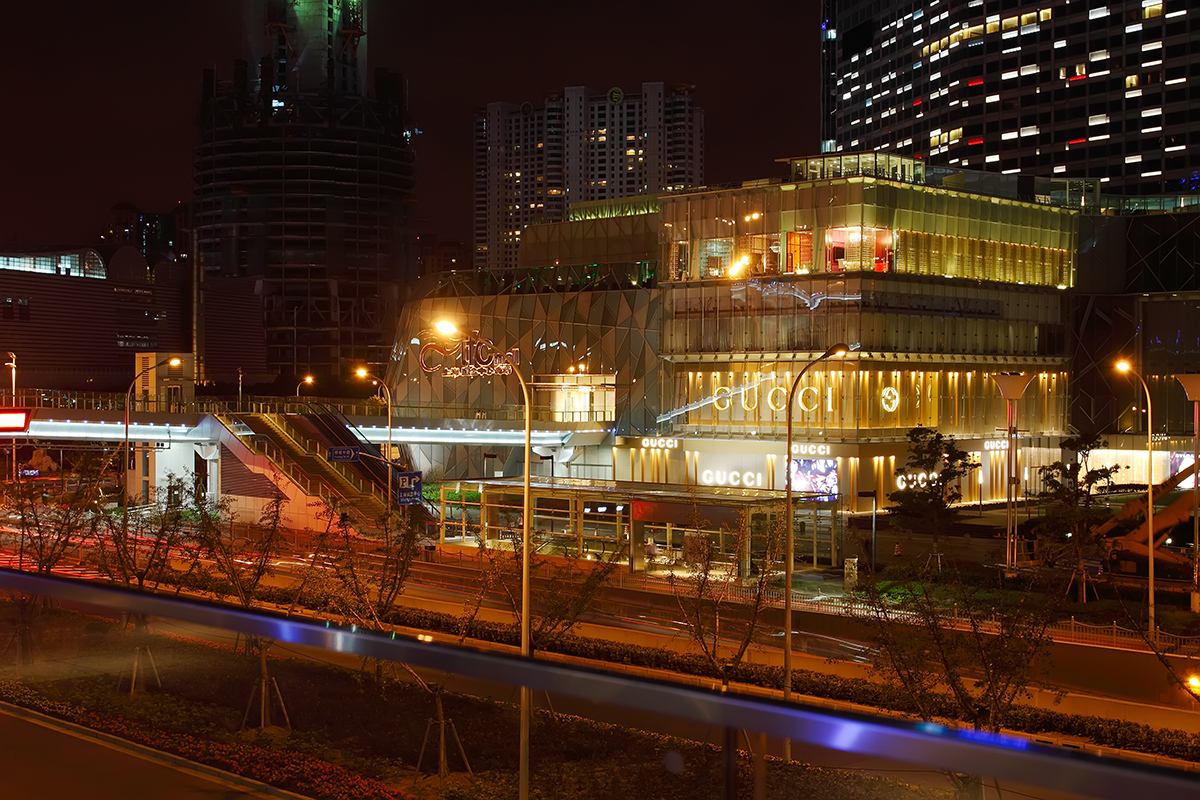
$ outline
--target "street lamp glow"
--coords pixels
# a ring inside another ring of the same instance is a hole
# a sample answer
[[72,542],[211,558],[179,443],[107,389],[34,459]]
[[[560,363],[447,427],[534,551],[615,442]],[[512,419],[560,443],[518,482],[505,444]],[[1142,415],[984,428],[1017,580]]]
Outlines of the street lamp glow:
[[296,393],[296,397],[301,397],[300,391],[301,387],[305,385],[311,385],[314,383],[314,379],[312,375],[307,375],[301,382],[297,384]]
[[458,333],[458,327],[452,321],[446,320],[440,320],[434,323],[434,327],[442,334],[446,336],[451,336]]
[[1187,682],[1189,687],[1193,689],[1200,689],[1200,677],[1193,675],[1188,678]]
[[356,375],[361,378],[364,378],[368,376],[368,371],[364,368],[359,367],[356,371]]
[[1126,372],[1130,371],[1131,367],[1130,363],[1124,360],[1116,362],[1115,366],[1117,370],[1122,372]]

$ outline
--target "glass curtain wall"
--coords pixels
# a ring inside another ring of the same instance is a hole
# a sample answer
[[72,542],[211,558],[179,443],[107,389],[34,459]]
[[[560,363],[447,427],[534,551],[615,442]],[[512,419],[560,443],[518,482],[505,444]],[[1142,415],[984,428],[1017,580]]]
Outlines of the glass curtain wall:
[[783,274],[858,272],[885,272],[1062,287],[1073,284],[1073,210],[863,177],[854,177],[668,197],[663,199],[662,257],[673,281],[697,281]]
[[[1004,403],[988,368],[978,365],[922,369],[911,362],[837,364],[826,362],[808,370],[798,390],[793,411],[793,428],[807,436],[817,432],[822,438],[871,439],[901,438],[912,427],[927,426],[960,438],[994,438],[1002,435],[1005,417]],[[786,429],[787,392],[802,364],[756,362],[676,366],[672,382],[679,405],[670,413],[674,434],[732,433],[746,435],[782,435]],[[1066,372],[1054,370],[1038,371],[1018,408],[1018,428],[1043,434],[1063,433],[1066,407]]]

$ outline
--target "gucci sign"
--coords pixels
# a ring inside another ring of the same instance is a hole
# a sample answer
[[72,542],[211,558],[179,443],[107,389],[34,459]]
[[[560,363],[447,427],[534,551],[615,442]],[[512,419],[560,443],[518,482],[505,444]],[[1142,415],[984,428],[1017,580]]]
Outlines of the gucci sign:
[[[515,348],[507,352],[500,352],[487,343],[464,340],[448,347],[435,343],[424,344],[419,353],[419,364],[426,373],[441,372],[447,378],[510,375],[519,356],[519,351]],[[446,362],[457,358],[457,364]]]

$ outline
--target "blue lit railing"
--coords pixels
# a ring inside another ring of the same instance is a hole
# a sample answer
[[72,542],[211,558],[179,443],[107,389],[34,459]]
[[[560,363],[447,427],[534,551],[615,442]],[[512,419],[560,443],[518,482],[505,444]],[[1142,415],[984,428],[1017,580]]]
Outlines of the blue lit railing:
[[320,622],[110,587],[94,583],[0,569],[0,587],[18,596],[55,597],[65,608],[79,605],[262,637],[289,646],[302,645],[337,654],[385,660],[495,684],[529,687],[537,691],[586,700],[617,712],[652,713],[728,730],[739,730],[848,753],[900,761],[933,769],[1011,781],[1048,790],[1104,798],[1195,796],[1199,783],[1188,774],[1159,767],[1036,745],[1026,739],[940,725],[871,716],[741,694],[712,692],[674,683],[436,642],[427,636],[385,635]]

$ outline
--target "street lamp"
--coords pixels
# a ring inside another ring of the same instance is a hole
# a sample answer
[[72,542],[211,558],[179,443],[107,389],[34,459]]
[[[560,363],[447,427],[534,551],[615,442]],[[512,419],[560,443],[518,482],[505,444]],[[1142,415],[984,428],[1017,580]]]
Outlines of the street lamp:
[[[521,388],[524,405],[524,448],[521,581],[521,655],[528,658],[532,656],[530,611],[531,503],[530,480],[532,413],[528,384],[522,375],[512,353],[502,351],[491,341],[480,336],[477,331],[468,333],[461,332],[453,322],[443,320],[435,323],[434,327],[444,336],[458,338],[462,343],[480,348],[493,358],[498,357],[509,366],[518,379]],[[527,800],[529,791],[529,774],[531,691],[528,686],[522,686],[521,697],[519,798]]]
[[297,384],[296,391],[296,396],[298,399],[301,395],[300,391],[302,386],[307,385],[312,385],[314,381],[313,376],[307,374],[301,382]]
[[151,366],[147,366],[137,373],[127,389],[124,407],[124,456],[125,460],[124,479],[125,510],[123,527],[127,532],[128,518],[128,473],[134,466],[134,461],[130,450],[129,431],[129,416],[133,390],[138,380],[145,374],[164,365],[179,366],[183,361],[178,357],[168,357]]
[[1200,612],[1200,374],[1184,374],[1175,376],[1182,385],[1189,399],[1193,404],[1193,428],[1194,432],[1193,455],[1193,584],[1191,595],[1191,609],[1193,613]]
[[[3,365],[11,368],[12,389],[11,402],[11,407],[16,408],[16,357],[14,352],[8,350],[9,362]],[[17,467],[16,463],[17,451],[16,438],[14,437],[12,441],[12,465],[13,483],[15,488],[17,478]]]
[[1016,506],[1015,487],[1017,483],[1016,472],[1017,461],[1015,444],[1016,430],[1016,413],[1017,405],[1034,376],[1012,373],[992,373],[992,377],[1004,398],[1006,407],[1006,451],[1005,456],[1006,468],[1005,472],[1006,494],[1006,575],[1012,575],[1016,568]]
[[[358,377],[372,380],[382,388],[385,394],[387,413],[387,456],[385,460],[387,465],[387,499],[386,506],[387,512],[390,516],[392,504],[392,476],[393,468],[392,459],[393,455],[392,438],[392,398],[390,390],[386,383],[360,366],[356,371]],[[296,395],[299,396],[299,387]]]
[[[786,417],[786,450],[784,466],[785,488],[785,516],[786,520],[784,618],[785,633],[784,642],[784,678],[783,699],[789,703],[791,694],[792,660],[792,588],[794,561],[792,478],[791,469],[793,429],[793,409],[797,390],[804,374],[814,365],[829,358],[843,356],[850,350],[846,344],[840,343],[830,347],[821,355],[804,366],[793,381],[788,394]],[[785,740],[785,758],[790,759],[790,740]]]
[[1148,558],[1148,628],[1151,636],[1156,638],[1154,583],[1154,552],[1155,548],[1154,515],[1153,448],[1152,405],[1149,388],[1143,377],[1133,369],[1129,362],[1123,360],[1116,363],[1116,369],[1121,372],[1127,372],[1138,378],[1145,392],[1147,416],[1146,420],[1147,432],[1147,479],[1148,483],[1147,498]]

